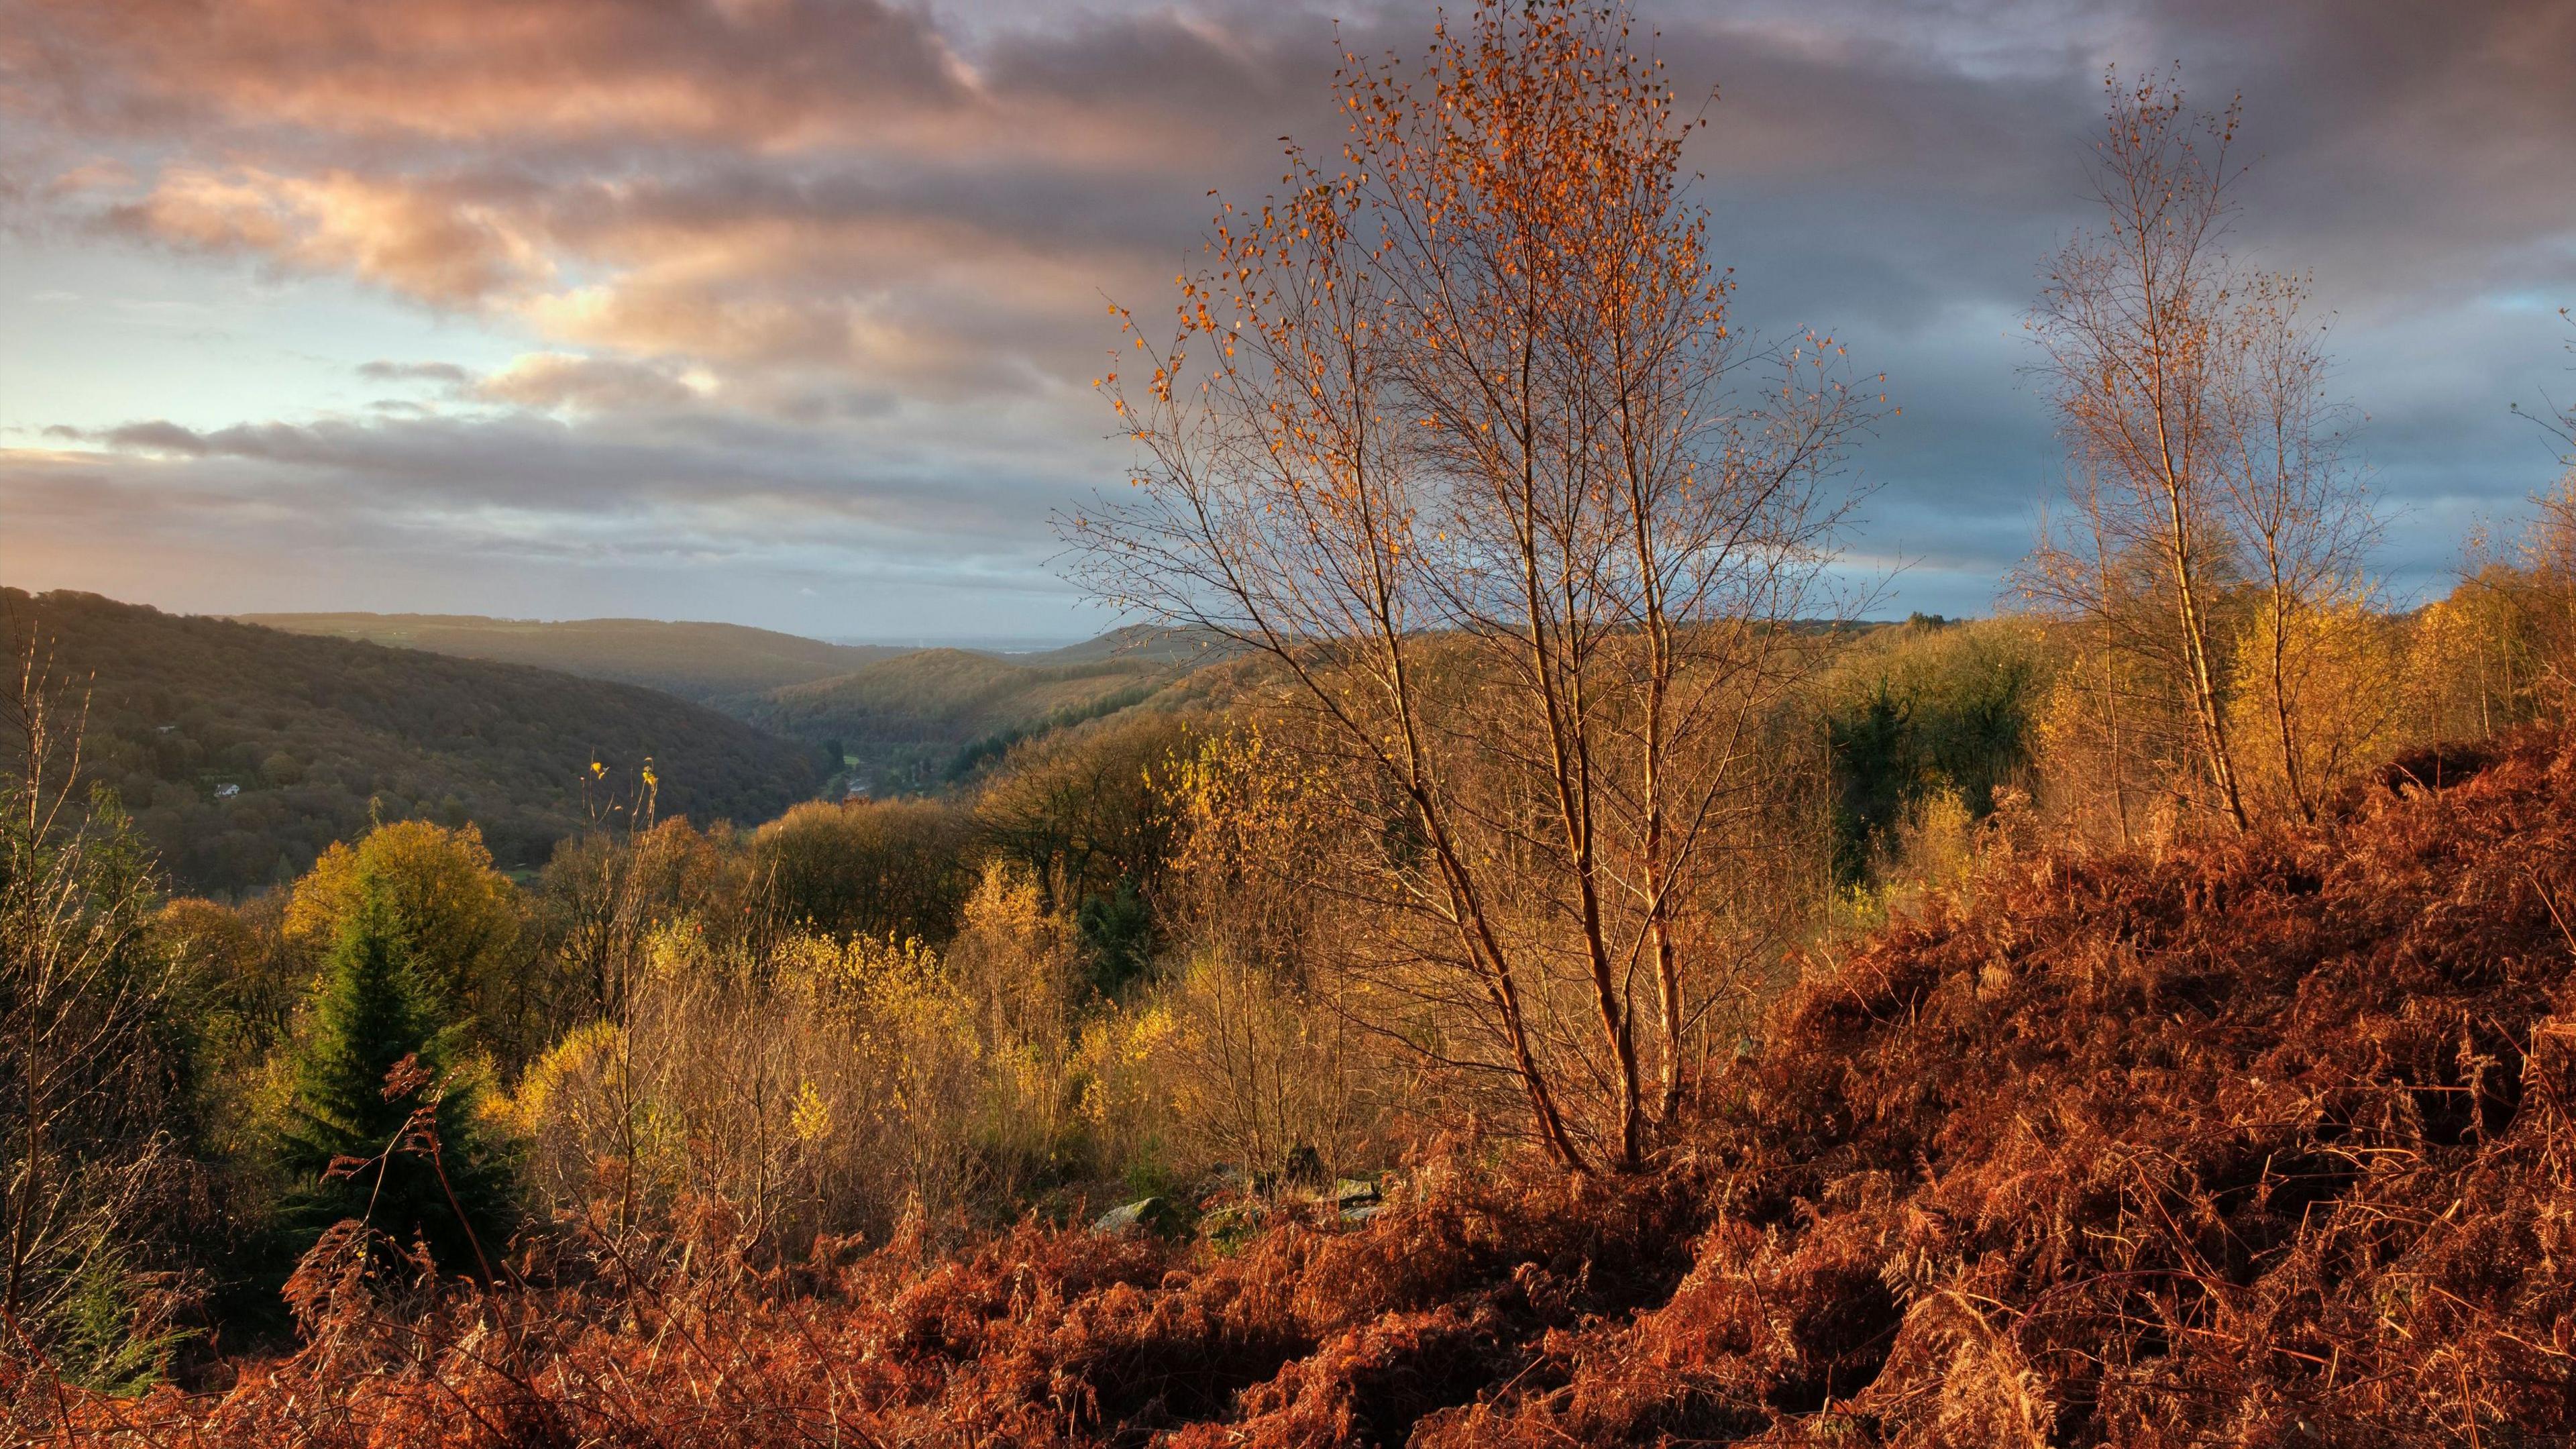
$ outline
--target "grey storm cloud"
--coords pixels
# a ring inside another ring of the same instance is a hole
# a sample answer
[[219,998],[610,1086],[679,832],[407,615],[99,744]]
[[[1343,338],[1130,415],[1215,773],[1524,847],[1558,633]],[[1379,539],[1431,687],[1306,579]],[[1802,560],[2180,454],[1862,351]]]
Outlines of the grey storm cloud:
[[398,362],[383,360],[374,360],[360,365],[356,370],[358,376],[371,381],[391,383],[421,381],[460,386],[472,381],[472,376],[468,370],[456,364],[443,362]]
[[45,437],[62,441],[99,444],[120,451],[169,454],[190,457],[204,457],[212,450],[204,437],[191,430],[166,421],[155,420],[128,424],[96,432],[90,432],[62,425],[45,428]]
[[[103,234],[187,266],[240,257],[280,277],[338,276],[532,343],[518,363],[481,372],[438,361],[368,363],[363,380],[417,390],[365,419],[298,417],[198,432],[154,422],[55,419],[138,475],[223,474],[207,497],[292,489],[300,508],[345,508],[435,531],[469,503],[640,537],[698,505],[747,530],[820,517],[849,549],[904,536],[907,558],[985,578],[995,558],[1037,569],[1045,513],[1116,477],[1122,458],[1086,385],[1114,338],[1105,298],[1154,313],[1203,240],[1213,191],[1250,201],[1277,184],[1280,136],[1328,155],[1341,139],[1328,91],[1337,49],[1418,51],[1430,5],[1216,4],[912,8],[866,0],[6,0],[0,105],[60,173],[18,193],[65,235]],[[2212,0],[1757,0],[1639,7],[1677,84],[1718,96],[1685,153],[1746,323],[1764,336],[1827,329],[1902,407],[1857,460],[1873,495],[1857,548],[1911,563],[1898,594],[1949,611],[1987,607],[2057,480],[2058,456],[2018,326],[2049,253],[2083,222],[2083,159],[2110,65],[2130,77],[2178,62],[2196,99],[2245,98],[2239,253],[2254,266],[2314,271],[2378,488],[2415,518],[2387,560],[2413,586],[2436,579],[2467,518],[2510,511],[2554,469],[2544,438],[2504,410],[2562,376],[2554,307],[2576,299],[2576,0],[2280,0],[2257,7]]]
[[698,523],[729,517],[743,528],[860,529],[931,537],[1008,539],[1023,548],[1043,544],[1044,525],[1018,514],[1008,481],[951,471],[942,455],[858,459],[808,430],[723,414],[675,415],[650,424],[628,415],[603,424],[514,411],[488,416],[444,416],[247,424],[200,432],[156,419],[93,432],[59,428],[57,436],[132,457],[142,466],[110,470],[106,477],[155,478],[154,489],[177,503],[204,465],[233,464],[220,491],[331,498],[344,510],[424,515],[498,511],[542,518],[600,518],[676,509]]

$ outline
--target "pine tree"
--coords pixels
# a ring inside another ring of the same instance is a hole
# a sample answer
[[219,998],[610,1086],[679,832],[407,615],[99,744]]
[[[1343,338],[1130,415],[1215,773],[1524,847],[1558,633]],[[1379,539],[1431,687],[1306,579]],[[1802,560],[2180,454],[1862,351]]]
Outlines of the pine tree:
[[1153,945],[1153,921],[1150,907],[1139,892],[1133,875],[1121,876],[1114,892],[1085,897],[1077,911],[1077,926],[1090,957],[1090,973],[1094,988],[1104,996],[1113,996],[1142,974],[1150,961]]
[[[294,1050],[291,1100],[271,1133],[276,1163],[293,1184],[281,1206],[279,1226],[298,1255],[335,1222],[359,1218],[403,1243],[424,1239],[442,1269],[477,1271],[476,1240],[494,1258],[507,1235],[513,1209],[509,1164],[476,1125],[482,1082],[457,1056],[459,1029],[414,965],[412,948],[383,889],[371,881],[337,935]],[[435,1095],[436,1157],[403,1140],[405,1125]],[[388,1094],[389,1078],[408,1057],[423,1070]],[[367,1162],[355,1172],[330,1171],[342,1158]]]

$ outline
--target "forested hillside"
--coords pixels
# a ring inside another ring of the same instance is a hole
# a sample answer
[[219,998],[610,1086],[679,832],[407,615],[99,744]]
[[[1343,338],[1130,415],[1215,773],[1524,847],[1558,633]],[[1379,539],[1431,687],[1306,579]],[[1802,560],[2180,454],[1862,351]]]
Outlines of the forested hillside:
[[862,781],[881,792],[935,787],[1020,739],[1139,704],[1189,671],[1197,651],[1122,651],[1096,640],[1065,663],[948,649],[923,649],[872,663],[848,674],[772,691],[752,708],[751,717],[768,728],[849,758]]
[[1243,651],[1223,639],[1198,631],[1149,625],[1132,625],[1115,629],[1094,638],[1043,652],[1009,657],[1024,665],[1055,666],[1105,662],[1189,667],[1221,660]]
[[329,843],[362,834],[372,819],[478,823],[497,860],[516,868],[541,864],[556,841],[586,824],[585,786],[594,760],[630,774],[649,757],[656,764],[664,812],[759,822],[811,793],[821,774],[812,751],[665,694],[531,668],[289,633],[226,620],[180,616],[69,591],[33,596],[12,589],[0,595],[12,658],[33,638],[58,673],[89,691],[84,774],[116,791],[181,889],[233,893],[294,879]]
[[892,646],[844,645],[733,624],[629,619],[538,621],[455,615],[344,613],[236,615],[243,622],[300,634],[328,635],[469,658],[530,665],[576,675],[640,685],[741,715],[750,698],[780,687],[839,675],[906,651]]

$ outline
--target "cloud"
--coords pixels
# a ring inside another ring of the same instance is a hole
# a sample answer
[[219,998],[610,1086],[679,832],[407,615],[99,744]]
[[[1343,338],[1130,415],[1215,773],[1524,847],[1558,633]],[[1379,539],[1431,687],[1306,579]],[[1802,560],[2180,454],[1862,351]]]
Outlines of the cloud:
[[250,167],[219,172],[180,167],[164,171],[146,197],[110,208],[102,218],[108,227],[183,250],[250,253],[282,268],[349,275],[434,305],[466,307],[532,289],[553,277],[555,265],[537,238],[503,209],[434,185],[361,177],[339,169],[313,177],[282,176]]
[[105,157],[72,167],[54,177],[47,189],[57,196],[69,196],[94,191],[113,190],[131,186],[135,179],[133,169],[120,158]]
[[[1049,549],[1043,506],[1031,507],[1031,496],[1065,496],[1078,486],[1080,460],[1038,477],[977,453],[966,435],[891,444],[860,431],[825,430],[714,411],[683,411],[660,406],[674,397],[626,370],[540,355],[473,383],[474,396],[524,390],[532,404],[488,412],[267,421],[200,430],[156,418],[95,430],[53,427],[47,436],[94,450],[70,456],[113,464],[113,476],[149,486],[183,512],[196,499],[328,500],[333,511],[428,530],[456,528],[460,543],[494,528],[514,534],[557,528],[626,534],[682,520],[660,547],[699,547],[727,534],[750,540],[775,527],[802,536],[935,538],[947,550],[979,537],[1019,555]],[[33,455],[21,450],[0,456],[25,466]]]
[[20,0],[19,66],[36,81],[29,99],[83,128],[150,135],[211,124],[449,142],[639,136],[781,146],[880,117],[956,105],[970,95],[970,79],[920,15],[870,0],[417,0],[393,6],[368,0]]
[[692,407],[700,403],[708,389],[693,385],[689,379],[646,363],[547,352],[527,354],[473,384],[473,395],[492,401],[539,409],[569,409],[587,412],[646,411]]
[[1066,377],[1088,368],[1062,345],[1103,287],[1139,291],[1194,247],[1209,184],[1267,173],[1271,138],[1291,121],[1323,117],[1328,28],[1316,17],[1106,17],[1039,33],[1011,29],[964,58],[925,13],[862,0],[421,0],[21,0],[26,24],[0,60],[14,106],[87,150],[122,145],[137,180],[120,189],[111,176],[54,202],[67,218],[184,253],[248,256],[283,274],[343,275],[435,307],[486,311],[574,348],[691,353],[736,372],[824,367],[930,395],[1025,386],[1024,351]]
[[[292,397],[236,428],[63,419],[118,471],[183,497],[280,498],[259,476],[306,478],[296,505],[383,519],[407,495],[410,537],[506,518],[512,538],[597,526],[574,507],[608,509],[624,547],[715,507],[724,538],[764,520],[852,542],[919,527],[966,577],[979,557],[1034,558],[1031,521],[1118,467],[1084,383],[1113,337],[1101,320],[1103,293],[1151,312],[1198,249],[1214,188],[1252,200],[1277,184],[1277,137],[1293,133],[1327,156],[1342,132],[1327,95],[1336,35],[1363,54],[1420,49],[1432,7],[1409,0],[1326,11],[1304,3],[917,6],[853,0],[14,0],[0,47],[0,104],[15,137],[0,170],[30,178],[12,209],[74,239],[104,235],[184,267],[232,257],[282,284],[347,281],[474,329],[511,363],[368,362],[360,380],[417,389],[352,419],[331,399]],[[1753,0],[1727,7],[1641,6],[1677,84],[1722,92],[1686,151],[1750,327],[1829,326],[1907,407],[1862,460],[1879,493],[1868,548],[1938,561],[1944,611],[1982,607],[2054,479],[2056,451],[2016,329],[2043,255],[2081,221],[2082,161],[2108,64],[2132,75],[2180,56],[2197,96],[2246,95],[2250,156],[2236,245],[2256,264],[2315,268],[2386,485],[2406,497],[2508,501],[2535,485],[2502,404],[2555,373],[2557,332],[2491,306],[2496,295],[2576,298],[2576,86],[2576,0],[2285,0],[2257,7],[2212,0]]]
[[444,384],[453,387],[472,382],[472,373],[457,364],[442,362],[398,362],[374,359],[355,368],[356,375],[371,381],[387,382],[426,381]]
[[114,451],[202,458],[211,451],[206,438],[196,432],[168,421],[151,420],[93,432],[62,425],[48,426],[43,436],[62,441],[94,444]]
[[0,449],[0,494],[16,527],[0,545],[13,584],[32,588],[79,587],[201,612],[314,607],[318,599],[395,610],[428,607],[529,617],[600,615],[763,618],[812,633],[1050,633],[1078,615],[1078,601],[1040,567],[1042,546],[1006,547],[920,532],[890,532],[828,513],[732,504],[705,494],[606,509],[589,500],[565,510],[543,462],[515,475],[528,489],[516,506],[490,507],[468,499],[386,485],[346,494],[349,476],[329,470],[293,477],[253,461],[155,459],[103,453]]

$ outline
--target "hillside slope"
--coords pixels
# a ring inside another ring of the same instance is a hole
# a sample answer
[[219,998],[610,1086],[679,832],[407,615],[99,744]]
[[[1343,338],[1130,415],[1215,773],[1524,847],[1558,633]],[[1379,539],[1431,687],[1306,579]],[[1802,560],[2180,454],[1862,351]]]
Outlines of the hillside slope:
[[522,667],[184,616],[67,591],[31,597],[0,590],[0,628],[15,659],[31,630],[50,647],[58,671],[91,687],[85,767],[93,779],[117,789],[183,890],[240,892],[301,871],[327,843],[363,832],[370,817],[477,821],[503,865],[533,865],[586,818],[583,787],[594,759],[629,773],[651,756],[658,769],[664,813],[766,820],[811,792],[820,774],[811,751],[691,703],[640,688]]
[[2576,761],[2562,740],[2530,736],[2497,751],[2419,758],[2355,795],[2328,825],[2179,849],[2163,860],[1997,860],[1973,904],[1887,931],[1784,1002],[1767,1044],[1707,1086],[1682,1145],[1637,1179],[1570,1182],[1468,1153],[1429,1163],[1365,1226],[1272,1227],[1235,1251],[1029,1226],[950,1256],[907,1239],[841,1267],[557,1290],[515,1298],[509,1364],[470,1298],[428,1330],[344,1330],[296,1360],[257,1371],[221,1403],[164,1396],[149,1413],[240,1443],[327,1430],[354,1442],[825,1442],[1216,1446],[1745,1444],[1833,1446],[2429,1446],[2566,1444],[2576,1428]]
[[891,646],[843,645],[734,624],[627,619],[537,621],[454,615],[343,613],[237,615],[239,621],[290,632],[360,640],[454,656],[520,664],[643,686],[739,714],[743,701],[776,688],[840,675],[906,651]]
[[1015,657],[1024,664],[1055,666],[1111,661],[1192,667],[1230,657],[1242,651],[1219,637],[1187,629],[1142,624],[1124,626],[1082,642],[1047,651]]
[[[2561,739],[2533,737],[2497,753],[2413,760],[2317,829],[2190,847],[2162,861],[2001,861],[1972,906],[1885,933],[1784,1003],[1767,1048],[1711,1085],[1685,1146],[1645,1180],[1565,1186],[1449,1171],[1361,1231],[1271,1234],[1235,1258],[1134,1263],[1087,1239],[1022,1239],[857,1314],[850,1341],[924,1344],[874,1404],[873,1429],[969,1422],[1009,1437],[1058,1414],[1071,1429],[1043,1441],[1112,1444],[1169,1428],[1174,1445],[1593,1445],[1754,1442],[1772,1445],[2438,1445],[2566,1443],[2576,1420],[2576,762]],[[1060,1286],[1064,1308],[1003,1308],[1050,1297],[1010,1287],[1032,1272]],[[904,1324],[974,1325],[955,1336],[903,1340]]]
[[1181,674],[1183,666],[1157,658],[1113,656],[1050,664],[956,649],[932,648],[878,661],[846,675],[771,691],[750,713],[764,727],[827,748],[836,746],[882,788],[936,785],[949,764],[980,741],[1077,721],[1140,702]]

